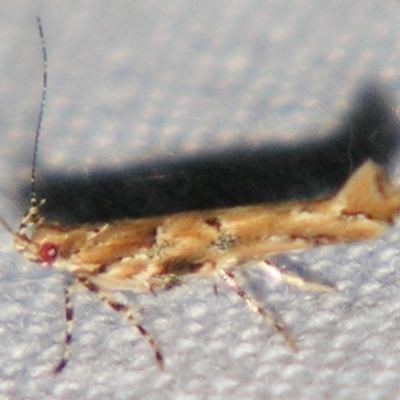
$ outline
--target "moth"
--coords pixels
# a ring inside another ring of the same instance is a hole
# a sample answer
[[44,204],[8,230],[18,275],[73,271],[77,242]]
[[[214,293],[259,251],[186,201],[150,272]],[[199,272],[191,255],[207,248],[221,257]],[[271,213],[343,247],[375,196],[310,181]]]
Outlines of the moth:
[[[70,273],[73,283],[94,293],[105,303],[128,319],[150,345],[159,366],[163,368],[163,356],[157,344],[147,330],[143,327],[132,309],[114,298],[112,290],[130,290],[136,293],[170,289],[182,283],[184,277],[190,274],[212,275],[220,278],[243,299],[249,306],[282,335],[289,347],[296,351],[296,344],[282,324],[263,309],[257,299],[243,289],[235,273],[235,267],[246,261],[257,261],[268,273],[279,276],[282,281],[299,288],[323,291],[331,291],[332,287],[304,279],[287,271],[281,271],[267,259],[275,254],[337,243],[350,243],[375,237],[383,233],[394,221],[400,210],[400,189],[392,184],[384,170],[372,160],[368,160],[352,173],[339,191],[332,197],[310,201],[292,201],[275,204],[265,204],[183,213],[107,223],[71,226],[47,222],[40,213],[45,201],[38,198],[35,185],[35,172],[39,138],[47,88],[47,57],[42,24],[38,18],[38,25],[42,46],[44,63],[42,101],[36,130],[31,175],[31,191],[30,206],[15,233],[0,216],[0,222],[13,236],[16,249],[29,261]],[[54,371],[58,373],[62,371],[70,358],[73,320],[73,309],[71,303],[72,285],[65,288],[65,316],[66,322],[63,354]]]

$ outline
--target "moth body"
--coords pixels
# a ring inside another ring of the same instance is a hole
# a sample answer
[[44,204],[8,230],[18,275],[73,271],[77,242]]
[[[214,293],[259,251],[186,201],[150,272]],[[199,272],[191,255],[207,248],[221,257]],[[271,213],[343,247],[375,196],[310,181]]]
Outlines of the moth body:
[[[55,268],[65,269],[74,274],[83,274],[94,279],[101,277],[102,285],[106,288],[130,287],[137,292],[146,291],[153,287],[153,280],[158,282],[162,278],[172,276],[181,277],[187,274],[209,274],[251,259],[262,260],[272,255],[294,250],[299,250],[322,245],[360,241],[382,234],[393,222],[400,209],[400,190],[392,185],[381,167],[372,161],[367,161],[353,174],[336,195],[330,198],[311,201],[296,201],[279,204],[265,204],[176,214],[158,217],[116,221],[112,223],[72,226],[65,226],[43,222],[36,226],[29,238],[23,231],[16,234],[16,246],[28,259],[51,263]],[[53,253],[48,256],[46,249]]]

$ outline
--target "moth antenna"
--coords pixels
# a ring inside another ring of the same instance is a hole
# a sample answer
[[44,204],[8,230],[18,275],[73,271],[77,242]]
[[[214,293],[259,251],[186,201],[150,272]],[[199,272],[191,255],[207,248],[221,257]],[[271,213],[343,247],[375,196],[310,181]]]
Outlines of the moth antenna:
[[31,185],[30,206],[27,213],[21,221],[18,230],[18,234],[26,239],[26,230],[32,226],[36,226],[40,223],[39,210],[40,206],[44,204],[44,200],[39,200],[37,195],[36,186],[36,168],[39,140],[46,99],[47,87],[47,55],[45,39],[40,18],[37,17],[38,30],[42,45],[43,66],[42,79],[42,87],[41,104],[36,128],[32,160],[31,175]]
[[39,201],[37,196],[36,185],[36,167],[38,150],[39,140],[46,99],[47,89],[47,56],[46,45],[41,19],[37,16],[38,29],[42,45],[43,66],[42,81],[42,87],[41,104],[36,128],[34,144],[32,163],[31,174],[31,197],[30,199],[31,207],[37,208],[39,204]]

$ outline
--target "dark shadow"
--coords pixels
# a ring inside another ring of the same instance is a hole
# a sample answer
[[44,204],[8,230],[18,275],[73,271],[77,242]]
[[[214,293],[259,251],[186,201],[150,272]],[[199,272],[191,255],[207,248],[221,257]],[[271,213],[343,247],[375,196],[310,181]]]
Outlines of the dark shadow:
[[[398,146],[399,122],[392,108],[391,100],[375,85],[370,85],[358,97],[354,108],[339,129],[325,136],[323,141],[304,141],[291,146],[260,147],[256,149],[240,148],[200,155],[195,158],[183,159],[178,162],[160,162],[141,166],[133,165],[116,172],[103,170],[77,176],[43,175],[38,183],[38,195],[48,201],[42,212],[51,220],[74,223],[107,221],[122,218],[132,218],[193,210],[287,200],[328,195],[335,191],[346,178],[362,161],[370,158],[387,167]],[[29,198],[30,187],[24,186],[20,192],[23,199]]]

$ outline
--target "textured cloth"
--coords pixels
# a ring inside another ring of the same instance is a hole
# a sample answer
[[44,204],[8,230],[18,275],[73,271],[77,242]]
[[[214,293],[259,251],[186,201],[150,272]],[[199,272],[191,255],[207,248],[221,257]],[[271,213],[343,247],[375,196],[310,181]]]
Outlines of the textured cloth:
[[[178,160],[242,145],[247,148],[322,139],[325,133],[342,123],[359,86],[377,80],[397,95],[400,85],[398,2],[386,1],[301,1],[289,2],[232,0],[226,1],[101,1],[3,2],[0,6],[0,120],[2,125],[0,166],[1,214],[14,228],[25,210],[19,203],[20,188],[29,182],[32,144],[40,102],[42,57],[35,16],[41,17],[47,41],[49,88],[39,153],[38,180],[47,171],[88,176],[94,168],[112,171],[133,162],[140,166],[158,159]],[[51,372],[61,356],[64,324],[62,291],[64,275],[27,262],[15,252],[9,232],[1,228],[0,287],[0,399],[246,399],[400,399],[400,322],[399,229],[395,227],[384,237],[356,245],[327,247],[280,257],[278,261],[320,281],[336,284],[337,292],[326,294],[303,292],[274,282],[251,266],[244,273],[245,286],[286,325],[295,339],[300,351],[294,355],[279,335],[246,308],[241,300],[221,284],[215,296],[212,280],[192,277],[186,285],[156,296],[125,293],[116,295],[137,308],[141,321],[158,342],[165,357],[165,371],[160,371],[148,346],[135,329],[88,292],[77,292],[73,297],[75,308],[75,326],[71,360],[63,373],[55,377]]]

